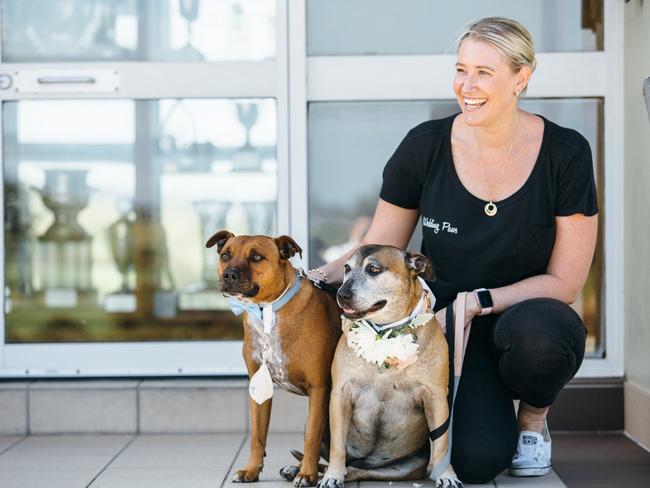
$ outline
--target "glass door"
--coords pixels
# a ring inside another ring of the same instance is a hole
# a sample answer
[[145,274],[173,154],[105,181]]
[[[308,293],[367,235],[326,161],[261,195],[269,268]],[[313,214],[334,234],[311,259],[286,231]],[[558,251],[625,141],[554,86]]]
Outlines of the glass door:
[[223,228],[239,233],[276,234],[288,224],[286,134],[281,122],[285,117],[286,43],[276,41],[284,36],[285,3],[272,0],[156,0],[136,1],[92,0],[22,1],[3,0],[0,77],[4,211],[4,342],[1,355],[3,375],[243,374],[241,355],[242,320],[232,314],[219,290],[215,250],[203,246],[210,235]]

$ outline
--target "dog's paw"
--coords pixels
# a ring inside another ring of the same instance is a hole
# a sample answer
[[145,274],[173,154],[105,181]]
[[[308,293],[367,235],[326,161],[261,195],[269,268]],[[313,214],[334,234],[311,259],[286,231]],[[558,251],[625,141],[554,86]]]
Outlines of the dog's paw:
[[436,488],[463,488],[463,483],[456,478],[450,477],[445,477],[444,475],[436,480],[435,484]]
[[310,474],[301,472],[299,472],[295,477],[292,482],[292,486],[297,488],[302,487],[306,487],[315,486],[317,482],[318,478],[318,472]]
[[279,472],[282,477],[283,478],[288,481],[293,481],[299,471],[299,466],[286,466],[282,468],[281,468]]
[[318,483],[317,488],[343,488],[344,486],[344,482],[342,479],[340,480],[336,478],[330,477],[325,477]]
[[259,475],[262,470],[261,466],[256,468],[246,468],[238,471],[234,474],[232,478],[232,482],[237,483],[242,483],[255,482],[259,481]]

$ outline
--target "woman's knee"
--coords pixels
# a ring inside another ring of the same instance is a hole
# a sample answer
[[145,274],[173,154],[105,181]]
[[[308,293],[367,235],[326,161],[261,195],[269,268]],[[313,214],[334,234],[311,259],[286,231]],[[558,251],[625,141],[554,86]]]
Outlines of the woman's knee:
[[500,356],[499,363],[503,379],[514,392],[533,405],[541,407],[546,406],[553,402],[557,393],[576,373],[584,357],[585,329],[580,318],[571,307],[557,300],[549,299],[532,299],[515,305],[504,312],[496,322],[494,332],[494,344]]

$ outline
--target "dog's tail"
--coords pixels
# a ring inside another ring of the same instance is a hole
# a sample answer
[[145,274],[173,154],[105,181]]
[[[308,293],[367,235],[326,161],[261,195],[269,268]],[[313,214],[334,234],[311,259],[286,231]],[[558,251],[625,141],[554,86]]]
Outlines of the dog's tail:
[[[290,449],[290,453],[301,463],[304,457],[303,453],[294,449]],[[327,470],[327,465],[320,463],[318,463],[318,469],[319,473],[323,473]]]

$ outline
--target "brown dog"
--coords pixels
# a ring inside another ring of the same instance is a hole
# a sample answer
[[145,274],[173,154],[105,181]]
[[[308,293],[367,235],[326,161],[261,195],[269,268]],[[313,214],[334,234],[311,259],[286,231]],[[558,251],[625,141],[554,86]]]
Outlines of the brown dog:
[[[344,281],[336,296],[346,318],[343,325],[345,336],[340,339],[332,367],[333,385],[330,408],[331,439],[328,468],[318,487],[325,488],[342,488],[346,480],[381,480],[386,481],[424,478],[428,473],[438,488],[452,488],[462,486],[448,460],[448,432],[438,437],[429,446],[428,434],[444,425],[449,413],[447,399],[449,374],[448,349],[442,330],[430,310],[432,300],[427,293],[419,276],[431,278],[431,265],[426,257],[418,253],[410,253],[391,246],[368,245],[359,248],[346,263]],[[402,349],[387,345],[397,343],[401,337],[410,344],[403,355]]]
[[[281,475],[297,486],[314,486],[318,479],[318,463],[323,434],[327,424],[331,383],[330,368],[338,340],[341,334],[340,313],[334,297],[315,287],[311,281],[299,277],[288,259],[303,251],[293,239],[287,236],[272,238],[264,236],[236,236],[223,230],[214,234],[205,245],[209,248],[216,244],[220,256],[218,269],[224,294],[234,298],[248,307],[269,305],[290,290],[296,293],[275,314],[275,322],[269,333],[265,333],[263,322],[254,315],[255,310],[247,311],[244,318],[243,355],[250,379],[260,368],[264,357],[273,382],[292,393],[309,396],[309,407],[304,446],[304,457],[299,467],[291,466],[281,470]],[[271,399],[264,401],[261,405],[250,399],[252,430],[249,460],[247,465],[233,476],[233,482],[256,482],[262,469],[271,409]],[[300,280],[299,285],[294,288],[295,280]]]

